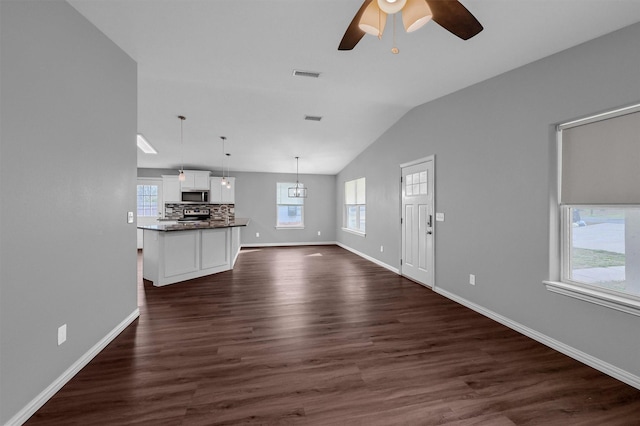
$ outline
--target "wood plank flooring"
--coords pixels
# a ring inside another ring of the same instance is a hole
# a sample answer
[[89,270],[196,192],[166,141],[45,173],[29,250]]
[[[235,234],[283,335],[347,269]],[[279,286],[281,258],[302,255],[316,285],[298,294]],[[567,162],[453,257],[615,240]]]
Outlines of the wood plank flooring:
[[159,288],[139,281],[140,317],[32,417],[27,425],[228,425],[234,424],[351,425],[640,425],[640,391],[569,358],[410,281],[335,246],[244,249],[233,271]]

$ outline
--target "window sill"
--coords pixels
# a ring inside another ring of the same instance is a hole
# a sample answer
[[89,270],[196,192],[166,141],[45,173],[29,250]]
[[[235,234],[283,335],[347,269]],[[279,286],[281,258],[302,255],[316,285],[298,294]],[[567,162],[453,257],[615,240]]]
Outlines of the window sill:
[[640,301],[633,298],[616,295],[603,291],[562,282],[552,281],[543,281],[546,287],[549,291],[564,295],[627,313],[638,316],[640,316]]
[[306,228],[303,226],[275,226],[275,229],[278,230],[302,230]]
[[347,228],[342,228],[343,231],[349,233],[363,237],[366,237],[366,233],[354,230]]

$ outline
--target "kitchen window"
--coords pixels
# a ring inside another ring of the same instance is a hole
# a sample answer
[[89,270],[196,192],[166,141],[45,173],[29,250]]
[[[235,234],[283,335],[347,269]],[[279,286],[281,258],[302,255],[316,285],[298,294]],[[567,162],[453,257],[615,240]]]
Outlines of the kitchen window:
[[159,201],[158,192],[158,185],[149,185],[144,184],[140,185],[137,185],[137,217],[158,217],[158,205]]
[[560,125],[557,132],[559,165],[558,208],[560,219],[560,262],[559,281],[545,281],[548,290],[640,316],[640,167],[640,105],[626,108]]
[[285,182],[278,182],[276,198],[277,210],[276,215],[277,217],[276,228],[281,229],[304,229],[304,198],[296,198],[288,196],[289,188],[295,186],[295,183]]
[[346,181],[344,191],[345,196],[344,215],[344,221],[343,230],[364,236],[366,229],[366,182],[364,177],[354,180]]

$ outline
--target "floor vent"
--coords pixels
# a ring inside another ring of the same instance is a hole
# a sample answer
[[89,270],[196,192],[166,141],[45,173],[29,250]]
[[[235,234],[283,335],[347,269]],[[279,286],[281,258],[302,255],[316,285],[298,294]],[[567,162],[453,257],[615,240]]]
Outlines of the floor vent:
[[315,116],[305,115],[305,120],[310,121],[321,121],[322,119],[322,117],[320,116]]

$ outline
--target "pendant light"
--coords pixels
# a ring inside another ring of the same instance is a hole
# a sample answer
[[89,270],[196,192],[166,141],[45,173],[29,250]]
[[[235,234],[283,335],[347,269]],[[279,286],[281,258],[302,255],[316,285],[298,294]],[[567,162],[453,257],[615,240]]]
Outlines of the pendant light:
[[184,172],[184,157],[183,136],[183,123],[185,119],[186,121],[186,117],[181,115],[177,117],[181,120],[180,123],[180,128],[181,150],[181,154],[182,166],[179,172],[178,180],[181,182],[185,181],[186,178]]
[[296,161],[296,183],[294,187],[288,187],[288,198],[307,198],[307,188],[304,187],[304,185],[299,183],[298,176],[298,165],[299,157],[295,157]]
[[225,177],[225,144],[226,138],[225,136],[221,136],[222,144],[222,178],[221,183],[222,187],[227,185],[227,181]]
[[230,158],[231,154],[230,153],[226,153],[227,161],[227,177],[226,188],[229,189],[231,188],[230,173]]

